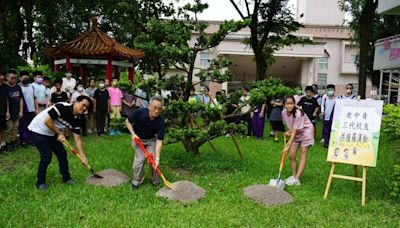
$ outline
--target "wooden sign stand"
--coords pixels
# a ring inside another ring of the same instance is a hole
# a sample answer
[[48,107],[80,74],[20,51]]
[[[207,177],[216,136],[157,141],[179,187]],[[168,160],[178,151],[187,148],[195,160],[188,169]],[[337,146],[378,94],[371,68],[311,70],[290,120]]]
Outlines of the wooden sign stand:
[[362,177],[363,178],[357,177],[357,167],[355,164],[355,176],[348,176],[336,174],[334,174],[335,165],[336,165],[333,161],[332,164],[330,172],[328,179],[326,188],[325,190],[324,199],[326,199],[328,195],[331,183],[332,178],[335,178],[348,180],[355,181],[355,183],[360,182],[362,182],[362,195],[361,204],[364,208],[365,204],[366,182],[366,173],[367,167],[365,166],[363,166],[363,170]]

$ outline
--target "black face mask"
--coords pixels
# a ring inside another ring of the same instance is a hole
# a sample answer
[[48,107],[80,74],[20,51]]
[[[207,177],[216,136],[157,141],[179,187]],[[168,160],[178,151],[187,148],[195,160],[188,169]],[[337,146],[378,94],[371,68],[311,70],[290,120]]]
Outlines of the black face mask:
[[22,84],[27,85],[29,83],[29,79],[24,79],[20,82],[22,82]]

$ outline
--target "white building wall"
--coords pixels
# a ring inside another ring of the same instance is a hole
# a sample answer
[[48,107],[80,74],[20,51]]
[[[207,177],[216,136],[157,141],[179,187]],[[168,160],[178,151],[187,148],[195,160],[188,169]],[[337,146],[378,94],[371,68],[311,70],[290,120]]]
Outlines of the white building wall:
[[299,22],[304,24],[323,25],[342,25],[344,21],[344,13],[339,7],[338,0],[297,0],[297,18]]

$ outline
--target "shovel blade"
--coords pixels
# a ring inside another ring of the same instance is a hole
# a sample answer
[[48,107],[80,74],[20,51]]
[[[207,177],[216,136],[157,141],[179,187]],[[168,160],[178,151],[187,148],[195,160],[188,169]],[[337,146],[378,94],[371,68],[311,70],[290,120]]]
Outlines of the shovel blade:
[[173,184],[168,181],[162,174],[161,177],[165,186],[172,190],[174,189]]
[[271,186],[276,187],[283,190],[286,184],[284,180],[278,179],[272,179],[270,180],[268,185]]

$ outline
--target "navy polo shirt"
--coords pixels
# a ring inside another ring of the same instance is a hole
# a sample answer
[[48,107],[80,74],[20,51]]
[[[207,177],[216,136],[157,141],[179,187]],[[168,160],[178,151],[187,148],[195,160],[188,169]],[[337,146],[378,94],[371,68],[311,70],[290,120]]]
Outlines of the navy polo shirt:
[[152,120],[150,120],[148,108],[139,108],[134,111],[128,118],[128,120],[132,125],[135,132],[141,139],[152,139],[156,137],[159,141],[164,139],[165,125],[164,119],[160,116],[157,117]]

